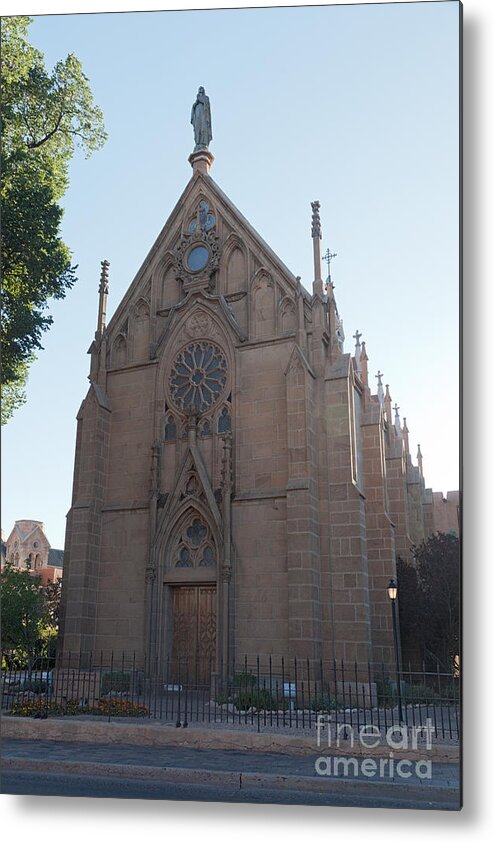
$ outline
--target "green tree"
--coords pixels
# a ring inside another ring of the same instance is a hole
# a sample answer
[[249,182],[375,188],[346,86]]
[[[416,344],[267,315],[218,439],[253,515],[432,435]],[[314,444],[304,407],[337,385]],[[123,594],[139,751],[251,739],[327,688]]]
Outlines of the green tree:
[[76,280],[75,267],[71,265],[71,253],[59,235],[63,212],[58,203],[68,186],[68,166],[77,146],[81,148],[87,157],[106,141],[102,112],[94,103],[88,80],[77,57],[71,53],[48,74],[44,64],[44,56],[27,41],[30,17],[19,16],[1,19],[2,72],[1,77],[1,134],[2,270],[3,275],[1,344],[2,356],[2,385],[7,401],[2,417],[3,424],[21,403],[28,367],[36,351],[42,349],[41,337],[53,322],[47,310],[49,300],[63,298]]
[[403,664],[404,668],[411,667],[419,668],[423,660],[424,648],[424,599],[418,576],[416,565],[405,561],[398,556],[396,564],[398,588],[398,602],[400,638]]
[[34,359],[34,355],[30,355],[32,356],[19,364],[16,369],[14,378],[9,382],[2,386],[1,403],[1,420],[2,424],[7,423],[11,418],[16,410],[26,402],[26,387],[29,371],[29,364]]
[[7,663],[26,666],[30,672],[36,658],[41,652],[44,631],[50,621],[47,604],[40,577],[32,575],[29,570],[20,570],[13,568],[11,564],[7,563],[1,573],[2,642],[2,653]]
[[448,670],[452,665],[454,658],[460,651],[460,547],[458,537],[454,534],[436,533],[414,550],[414,554],[419,582],[423,597],[423,610],[426,621],[425,632],[425,648],[437,661],[441,668]]
[[398,598],[401,640],[405,663],[408,657],[415,662],[416,657],[440,667],[444,671],[450,671],[455,657],[460,652],[460,547],[458,538],[455,534],[435,533],[413,549],[414,561],[410,564],[397,559]]

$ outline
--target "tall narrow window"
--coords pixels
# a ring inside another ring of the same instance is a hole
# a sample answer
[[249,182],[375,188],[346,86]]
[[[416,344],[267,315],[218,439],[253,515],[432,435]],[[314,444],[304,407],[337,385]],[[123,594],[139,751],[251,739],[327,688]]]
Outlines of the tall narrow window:
[[177,436],[176,424],[173,416],[169,415],[166,420],[164,434],[165,441],[175,441]]
[[224,407],[218,420],[218,433],[223,433],[231,431],[231,418],[228,409]]

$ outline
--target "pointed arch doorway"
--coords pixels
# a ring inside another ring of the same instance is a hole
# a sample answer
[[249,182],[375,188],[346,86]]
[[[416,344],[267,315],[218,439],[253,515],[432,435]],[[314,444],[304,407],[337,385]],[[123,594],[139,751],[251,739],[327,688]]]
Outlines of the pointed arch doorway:
[[172,537],[165,551],[166,562],[164,607],[166,644],[165,649],[170,659],[170,670],[173,683],[191,687],[208,685],[216,668],[217,642],[217,583],[218,561],[217,541],[207,516],[207,512],[196,499],[194,506],[188,506],[171,533]]

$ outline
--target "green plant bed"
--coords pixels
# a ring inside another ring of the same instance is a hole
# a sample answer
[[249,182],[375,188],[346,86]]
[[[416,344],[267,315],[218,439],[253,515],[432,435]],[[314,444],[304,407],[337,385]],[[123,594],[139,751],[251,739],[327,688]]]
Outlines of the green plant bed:
[[63,704],[43,699],[28,699],[13,703],[10,709],[10,713],[17,716],[30,717],[37,715],[50,715],[54,716],[75,715],[80,714],[83,710],[77,701],[69,701]]
[[95,715],[107,716],[136,717],[141,717],[148,716],[149,712],[148,708],[144,705],[133,702],[129,700],[121,699],[100,699],[96,706],[89,708],[85,712]]

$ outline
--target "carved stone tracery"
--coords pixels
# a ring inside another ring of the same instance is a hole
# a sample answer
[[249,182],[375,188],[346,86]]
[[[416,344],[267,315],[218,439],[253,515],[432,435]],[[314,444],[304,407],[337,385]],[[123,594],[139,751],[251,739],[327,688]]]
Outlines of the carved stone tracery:
[[[202,288],[206,288],[211,292],[215,286],[215,277],[220,263],[220,238],[216,231],[216,217],[208,212],[209,208],[203,200],[197,207],[196,216],[189,226],[174,252],[174,267],[177,281],[181,281],[185,291]],[[192,253],[201,249],[206,251],[200,253],[203,259],[196,269],[190,259]]]
[[175,567],[180,568],[207,567],[215,567],[217,562],[217,555],[213,538],[209,527],[202,517],[195,511],[188,519],[177,538],[176,549],[174,553]]
[[199,414],[208,411],[220,398],[223,394],[227,383],[227,364],[225,356],[218,346],[208,341],[202,341],[189,344],[177,354],[170,374],[169,383],[170,397],[176,408],[183,412]]

